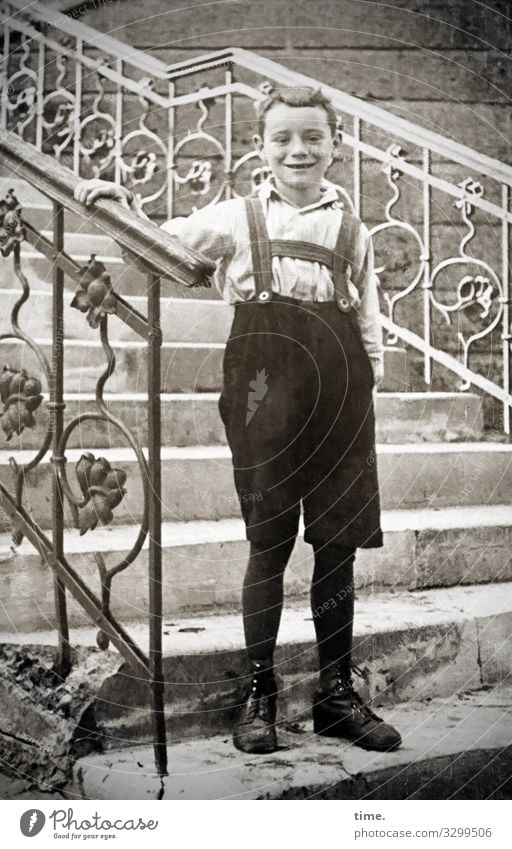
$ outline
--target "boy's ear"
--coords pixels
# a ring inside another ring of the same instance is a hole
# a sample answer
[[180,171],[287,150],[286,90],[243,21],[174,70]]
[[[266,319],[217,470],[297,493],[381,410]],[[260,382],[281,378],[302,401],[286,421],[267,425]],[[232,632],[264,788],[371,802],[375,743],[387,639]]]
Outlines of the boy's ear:
[[261,159],[265,160],[265,156],[263,151],[264,145],[263,141],[258,134],[254,134],[252,138],[253,144]]
[[342,142],[342,134],[341,129],[338,129],[335,134],[333,138],[333,159],[340,161],[343,157],[343,154],[341,150]]

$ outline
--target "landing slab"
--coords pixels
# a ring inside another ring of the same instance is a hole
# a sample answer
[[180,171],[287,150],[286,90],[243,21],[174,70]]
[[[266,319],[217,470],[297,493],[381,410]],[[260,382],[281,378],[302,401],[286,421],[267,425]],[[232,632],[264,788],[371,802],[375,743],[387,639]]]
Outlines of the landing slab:
[[512,732],[512,687],[504,687],[435,700],[399,705],[385,712],[385,719],[399,727],[403,740],[402,748],[392,753],[367,752],[345,741],[315,737],[308,723],[297,729],[299,733],[283,732],[282,750],[270,755],[246,755],[235,750],[226,734],[208,740],[179,742],[169,747],[169,774],[161,781],[154,771],[152,748],[138,747],[87,758],[75,763],[73,784],[67,789],[70,796],[93,799],[190,799],[195,800],[282,799],[427,799],[510,798],[512,754],[510,743]]

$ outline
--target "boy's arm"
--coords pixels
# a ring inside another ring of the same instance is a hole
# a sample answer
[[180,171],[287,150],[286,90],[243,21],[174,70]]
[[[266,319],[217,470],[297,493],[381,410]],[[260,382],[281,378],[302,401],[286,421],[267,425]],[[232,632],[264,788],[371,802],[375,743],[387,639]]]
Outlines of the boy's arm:
[[[163,224],[162,229],[179,239],[190,248],[198,250],[213,260],[230,257],[234,253],[235,247],[230,224],[228,210],[224,202],[211,207],[201,209],[186,218],[176,218]],[[75,198],[88,207],[101,198],[116,200],[129,208],[137,215],[146,220],[150,220],[131,191],[120,185],[104,180],[86,180],[79,183],[75,189]],[[121,247],[121,251],[124,261],[147,271],[143,258],[138,256],[128,249]]]
[[359,269],[355,283],[359,291],[360,303],[358,310],[358,321],[364,346],[369,356],[372,365],[376,388],[381,382],[384,375],[384,365],[381,318],[377,284],[377,278],[374,271],[374,252],[372,240],[368,230],[364,227],[364,233],[366,244],[362,264]]

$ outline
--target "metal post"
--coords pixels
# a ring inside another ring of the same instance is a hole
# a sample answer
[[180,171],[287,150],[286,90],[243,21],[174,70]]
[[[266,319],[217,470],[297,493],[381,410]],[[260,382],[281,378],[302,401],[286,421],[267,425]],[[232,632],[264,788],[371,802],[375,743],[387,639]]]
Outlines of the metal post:
[[[503,371],[503,386],[505,391],[509,396],[511,387],[511,367],[510,346],[512,341],[510,322],[510,297],[509,250],[509,225],[507,219],[510,190],[508,185],[502,184],[502,206],[504,214],[502,221],[502,280],[503,294],[502,341]],[[510,424],[510,406],[506,400],[503,405],[503,428],[506,434],[510,436],[511,431]]]
[[424,380],[427,385],[431,385],[432,375],[432,363],[429,353],[431,342],[431,258],[431,214],[431,190],[429,181],[430,169],[430,152],[428,148],[423,148],[423,171],[424,175],[423,188],[423,243],[425,252],[424,261],[423,286],[423,334],[425,343],[424,366]]
[[[175,134],[175,106],[169,105],[167,109],[167,158],[166,169],[167,191],[167,220],[172,219],[174,214],[174,169],[175,165],[174,158]],[[168,93],[169,102],[171,103],[175,96],[175,83],[169,82]]]
[[164,685],[162,655],[162,561],[161,528],[162,509],[161,502],[161,345],[162,338],[160,319],[160,278],[155,275],[148,275],[148,307],[149,325],[148,348],[148,452],[149,479],[148,483],[149,573],[149,649],[153,739],[156,768],[160,776],[167,775],[167,755],[164,704]]
[[[52,543],[54,556],[59,559],[63,554],[64,516],[63,505],[63,495],[57,471],[59,443],[62,435],[64,410],[63,393],[64,343],[63,305],[64,273],[54,259],[53,270],[53,288],[52,311],[53,330],[51,379],[49,390],[50,398],[49,409],[51,418],[52,438],[52,456],[54,467],[52,490]],[[66,591],[63,583],[55,576],[54,581],[55,606],[58,632],[58,650],[56,660],[56,668],[61,676],[65,678],[71,667],[71,655],[67,612]],[[60,253],[64,247],[64,211],[62,206],[55,202],[53,206],[54,240],[55,253]]]
[[[225,177],[226,183],[225,198],[229,200],[232,196],[232,181],[233,177],[232,170],[232,155],[233,121],[233,97],[230,91],[225,95]],[[225,82],[226,86],[231,86],[233,82],[233,75],[231,67],[225,72]]]
[[356,215],[360,217],[361,211],[361,152],[359,144],[361,137],[361,122],[359,118],[354,117],[353,126],[354,141],[353,148],[353,170],[354,192],[354,207]]

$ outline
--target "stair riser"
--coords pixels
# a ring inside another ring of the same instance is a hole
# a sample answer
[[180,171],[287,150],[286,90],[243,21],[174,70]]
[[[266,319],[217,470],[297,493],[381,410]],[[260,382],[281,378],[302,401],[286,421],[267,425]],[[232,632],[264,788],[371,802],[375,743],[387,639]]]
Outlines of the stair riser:
[[[377,593],[391,589],[405,591],[433,587],[512,580],[510,552],[512,545],[512,528],[472,528],[441,531],[405,531],[387,532],[385,548],[371,551],[360,550],[357,555],[355,575],[356,587],[362,594]],[[248,556],[248,543],[244,540],[164,547],[163,609],[166,623],[174,618],[199,614],[237,611],[240,606],[241,589]],[[42,565],[35,548],[18,555],[3,549],[0,555],[0,595],[4,605],[0,611],[0,630],[23,632],[42,630],[54,622],[54,599],[49,567]],[[146,549],[129,568],[113,580],[112,609],[121,622],[148,617],[148,557]],[[286,572],[285,595],[292,602],[308,600],[312,569],[312,549],[299,537]],[[90,535],[91,553],[68,555],[68,559],[94,593],[100,594],[98,571],[93,559],[94,535]],[[70,623],[74,627],[89,625],[89,619],[71,597],[68,602]],[[107,568],[121,561],[127,550],[113,550],[104,555]],[[136,529],[129,537],[135,539]]]
[[[186,347],[164,344],[161,350],[162,391],[166,393],[187,393],[220,391],[222,384],[222,367],[224,348],[215,345]],[[105,369],[107,359],[101,346],[97,344],[81,344],[75,340],[64,344],[65,367],[64,380],[65,392],[80,393],[95,392],[97,380]],[[147,385],[147,345],[132,345],[114,346],[116,367],[106,386],[106,391],[112,393],[145,392]],[[7,364],[14,368],[24,367],[31,376],[42,376],[41,368],[31,348],[17,341],[7,339],[0,344],[0,366]],[[404,352],[397,349],[387,349],[384,358],[386,376],[381,388],[385,391],[405,391],[407,387]],[[51,343],[45,341],[40,344],[44,354],[51,362],[52,350]],[[91,338],[84,332],[83,339],[90,342]]]
[[[224,343],[228,336],[233,316],[233,308],[223,302],[213,302],[184,297],[173,300],[163,297],[161,301],[161,323],[165,342],[203,342]],[[33,337],[52,339],[52,300],[50,283],[46,292],[37,291],[32,293],[29,300],[21,310],[19,320],[21,329]],[[85,315],[70,306],[74,293],[65,292],[64,318],[66,339],[99,342],[99,330],[90,328]],[[113,316],[109,320],[109,338],[113,341],[127,341],[140,342],[141,337],[122,321]],[[8,332],[10,328],[10,313],[20,294],[19,286],[11,290],[3,290],[2,295],[4,307],[0,319],[0,332]],[[139,296],[132,296],[129,303],[143,315],[147,316],[147,298]]]
[[[449,401],[426,399],[410,402],[403,396],[399,399],[382,393],[376,398],[377,443],[430,442],[449,440],[478,439],[482,430],[482,406],[479,398],[472,396],[460,396]],[[162,415],[162,445],[182,447],[226,444],[225,430],[218,409],[218,397],[209,398],[202,392],[192,398],[164,399]],[[125,444],[119,431],[105,424],[83,421],[72,435],[69,446],[95,448],[121,447]],[[143,444],[147,445],[147,406],[139,399],[126,399],[116,398],[107,403],[109,411],[126,424]],[[26,429],[15,440],[17,449],[28,450],[40,447],[48,422],[48,412],[39,412],[37,418],[37,428]],[[66,400],[66,423],[80,413],[96,409],[93,400]]]
[[[107,255],[102,255],[98,250],[96,258],[103,261],[111,277],[111,281],[119,295],[127,297],[131,295],[143,295],[147,290],[147,276],[143,270]],[[39,289],[51,283],[53,272],[53,263],[44,256],[31,251],[27,248],[22,257],[22,268],[32,287]],[[215,287],[208,288],[200,287],[191,290],[183,284],[178,283],[166,278],[162,283],[162,293],[168,297],[189,297],[193,294],[194,299],[220,299],[220,295]],[[7,288],[14,288],[18,282],[11,262],[7,261],[2,263],[2,287]],[[79,265],[85,265],[90,257],[90,253],[79,254],[75,252],[72,256]],[[75,291],[76,285],[71,278],[66,275],[64,279],[65,288]]]
[[[375,706],[420,699],[451,696],[456,693],[503,681],[512,674],[512,663],[508,654],[501,650],[498,664],[492,642],[498,628],[503,633],[512,626],[512,614],[506,613],[486,619],[389,632],[354,637],[353,661],[359,666],[368,669]],[[170,740],[229,732],[246,684],[247,663],[244,650],[180,656],[178,648],[176,654],[163,662],[166,681],[166,717]],[[121,672],[104,685],[100,693],[102,701],[96,712],[102,727],[108,735],[107,744],[116,747],[150,739],[150,717],[145,689],[130,677],[129,688],[125,675]],[[311,642],[278,646],[275,659],[280,689],[279,720],[286,722],[303,721],[311,716],[312,695],[317,682],[318,658],[313,638]]]
[[[382,509],[404,509],[433,506],[437,507],[488,504],[510,504],[512,499],[512,455],[508,452],[458,452],[454,449],[452,453],[419,452],[415,453],[384,453],[378,457]],[[234,487],[231,460],[227,457],[204,459],[180,459],[164,460],[162,485],[163,521],[184,521],[198,519],[219,519],[239,516],[239,504]],[[49,527],[51,520],[51,467],[46,462],[30,473],[27,504],[42,527]],[[140,477],[133,462],[116,462],[115,466],[128,472],[127,493],[115,512],[115,521],[127,524],[141,518],[142,502]],[[11,472],[3,465],[0,469],[0,478],[7,486],[11,486]]]

